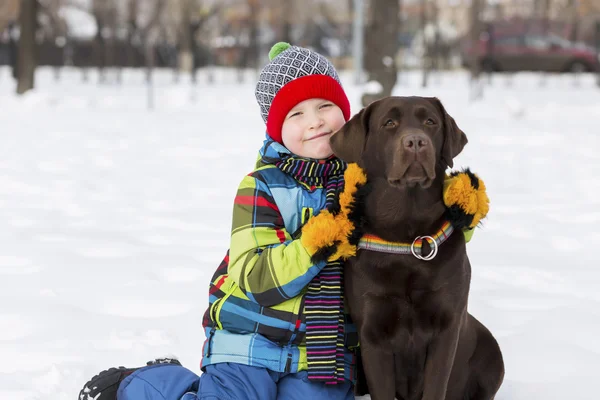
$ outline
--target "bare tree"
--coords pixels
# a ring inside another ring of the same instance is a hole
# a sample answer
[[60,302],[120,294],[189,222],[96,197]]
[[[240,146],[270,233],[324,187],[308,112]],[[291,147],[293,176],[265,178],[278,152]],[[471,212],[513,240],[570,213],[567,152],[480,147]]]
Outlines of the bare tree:
[[180,23],[179,42],[179,48],[178,63],[176,70],[175,79],[179,80],[179,70],[190,71],[193,69],[193,62],[194,55],[192,42],[194,33],[192,29],[192,0],[181,0],[180,5],[181,19]]
[[[116,53],[117,39],[119,24],[119,13],[117,0],[93,0],[91,13],[97,25],[97,30],[95,39],[93,52],[95,56],[95,62],[98,67],[99,73],[99,82],[102,83],[107,81],[106,68],[113,68],[117,66]],[[120,68],[116,71],[116,78],[119,83],[122,79],[121,74],[122,72]]]
[[137,52],[140,39],[138,35],[138,27],[137,18],[139,7],[139,0],[129,0],[127,11],[127,65],[132,68],[135,64],[135,56]]
[[159,24],[161,14],[165,4],[165,0],[155,0],[150,13],[150,17],[146,25],[141,28],[140,31],[141,40],[145,51],[146,71],[146,79],[148,86],[148,107],[153,109],[154,105],[152,77],[155,63],[155,45],[157,34],[157,28]]
[[474,49],[471,56],[470,69],[470,97],[471,101],[477,100],[483,98],[483,87],[481,79],[481,65],[479,59],[479,48],[478,44],[480,39],[481,31],[481,21],[480,17],[481,11],[481,4],[482,0],[472,0],[470,11],[470,20],[471,24],[470,29],[470,40]]
[[97,29],[96,35],[94,40],[93,51],[95,62],[98,68],[98,78],[100,83],[104,82],[106,78],[105,73],[106,61],[106,56],[107,54],[105,50],[106,44],[106,40],[108,29],[106,26],[107,19],[106,14],[106,3],[102,0],[93,0],[92,7],[92,15],[96,23]]
[[422,69],[422,87],[427,87],[431,68],[432,60],[432,56],[430,46],[427,35],[428,12],[428,0],[421,0],[421,18],[420,20],[421,24],[420,28],[423,42]]
[[[596,53],[598,58],[600,59],[600,21],[596,21],[595,26],[595,36],[594,34],[595,41]],[[597,82],[596,80],[597,86],[599,86],[600,88],[600,69],[597,73]]]
[[174,67],[173,76],[175,82],[179,82],[179,76],[181,71],[191,72],[192,83],[197,81],[197,71],[201,57],[207,58],[207,54],[203,53],[199,43],[199,35],[206,31],[206,26],[212,18],[216,16],[224,6],[220,3],[208,3],[207,1],[195,0],[180,0],[171,4],[171,20],[162,23],[162,28],[164,32],[170,29],[174,34],[174,38],[177,43],[177,50],[176,61],[173,66]]
[[[107,41],[106,42],[104,59],[106,60],[106,66],[111,67],[115,67],[117,63],[115,55],[116,47],[118,23],[118,14],[116,0],[105,0],[106,4],[106,9],[105,13],[107,21],[106,22]],[[121,69],[119,68],[117,72],[117,81],[121,82]]]
[[543,34],[547,34],[549,25],[549,20],[550,0],[535,0],[533,4],[534,9],[533,12],[534,19],[538,19],[541,23],[541,29]]
[[249,0],[250,13],[249,24],[249,44],[247,50],[246,61],[247,59],[247,65],[253,68],[258,68],[258,63],[260,51],[259,32],[259,22],[260,0]]
[[293,7],[291,0],[280,0],[280,9],[279,7],[280,15],[280,41],[282,41],[290,43],[292,40],[292,25],[290,19],[293,17],[290,15]]
[[400,20],[399,16],[400,6],[400,0],[372,0],[370,4],[371,17],[366,27],[365,42],[365,55],[364,62],[365,70],[370,80],[378,82],[381,86],[381,91],[378,93],[365,93],[362,97],[362,103],[364,107],[377,99],[391,95],[393,89],[397,80],[397,69],[395,60],[398,49],[398,34],[400,27]]
[[578,6],[578,0],[568,0],[567,10],[570,28],[569,37],[570,41],[577,41],[579,34],[579,29]]
[[22,0],[19,16],[20,34],[18,46],[17,77],[17,93],[22,94],[34,88],[34,84],[35,70],[37,65],[36,36],[37,24],[38,4],[37,0]]
[[18,16],[19,8],[19,0],[4,0],[0,2],[0,32],[3,32],[7,28],[8,28],[10,23]]
[[[548,33],[549,27],[549,22],[550,0],[535,0],[534,5],[534,19],[538,19],[541,24],[541,31],[544,35]],[[541,73],[540,84],[541,86],[545,86],[547,83],[547,74],[543,72]]]
[[9,55],[12,71],[12,77],[16,80],[18,80],[18,50],[17,29],[17,25],[14,21],[8,24],[8,37],[9,41],[8,46]]
[[60,16],[59,9],[63,6],[64,0],[46,0],[46,1],[38,3],[38,15],[46,20],[46,24],[42,25],[41,27],[50,38],[54,40],[54,43],[62,49],[61,54],[62,58],[60,64],[55,65],[54,72],[54,76],[57,81],[60,77],[60,66],[65,63],[65,58],[67,42],[67,34],[68,28],[65,20]]

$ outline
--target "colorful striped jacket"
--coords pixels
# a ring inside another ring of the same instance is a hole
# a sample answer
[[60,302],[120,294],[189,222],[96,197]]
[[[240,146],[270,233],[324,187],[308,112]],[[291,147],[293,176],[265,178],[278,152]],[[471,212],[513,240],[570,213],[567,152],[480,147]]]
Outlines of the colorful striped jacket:
[[[230,250],[212,278],[209,291],[209,306],[204,316],[203,325],[207,339],[204,344],[201,367],[222,362],[231,362],[263,367],[279,372],[295,372],[307,369],[305,338],[306,327],[303,316],[304,302],[307,284],[325,267],[325,262],[313,264],[310,256],[298,238],[301,227],[310,217],[317,214],[325,206],[325,192],[323,188],[308,188],[274,165],[280,158],[280,153],[290,153],[285,147],[267,138],[261,149],[255,170],[242,179],[234,203]],[[347,351],[346,356],[345,377],[354,381],[354,349],[358,343],[356,329],[347,316],[345,330]]]

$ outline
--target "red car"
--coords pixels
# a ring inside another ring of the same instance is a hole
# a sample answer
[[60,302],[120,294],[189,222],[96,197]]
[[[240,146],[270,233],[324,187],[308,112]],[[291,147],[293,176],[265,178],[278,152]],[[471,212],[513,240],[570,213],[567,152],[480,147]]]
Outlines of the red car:
[[463,52],[463,64],[466,68],[470,65],[473,52],[477,53],[477,61],[483,69],[501,72],[530,71],[561,72],[593,72],[600,71],[600,58],[594,48],[584,44],[571,42],[556,35],[504,33],[493,35],[491,39],[489,34],[483,33],[477,47],[467,47]]

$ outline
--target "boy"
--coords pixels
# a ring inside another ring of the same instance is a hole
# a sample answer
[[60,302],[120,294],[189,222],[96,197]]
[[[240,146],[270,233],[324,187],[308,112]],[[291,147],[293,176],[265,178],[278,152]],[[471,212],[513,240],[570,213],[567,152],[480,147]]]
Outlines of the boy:
[[333,255],[313,245],[315,237],[330,237],[329,243],[348,241],[334,230],[328,232],[319,225],[319,211],[332,207],[335,198],[343,187],[343,174],[347,164],[332,155],[329,139],[350,117],[350,106],[334,66],[317,52],[280,42],[271,48],[270,61],[262,70],[256,88],[256,96],[268,135],[259,153],[256,169],[242,180],[235,198],[230,250],[212,278],[209,293],[209,307],[203,321],[206,335],[201,366],[204,373],[199,377],[173,360],[156,360],[146,367],[133,369],[115,368],[101,373],[86,384],[79,399],[111,400],[150,399],[194,400],[199,399],[242,399],[273,400],[280,399],[345,400],[354,399],[353,390],[355,359],[353,349],[357,344],[356,331],[344,312],[341,279],[341,259],[353,256],[356,249],[352,246],[341,246]]

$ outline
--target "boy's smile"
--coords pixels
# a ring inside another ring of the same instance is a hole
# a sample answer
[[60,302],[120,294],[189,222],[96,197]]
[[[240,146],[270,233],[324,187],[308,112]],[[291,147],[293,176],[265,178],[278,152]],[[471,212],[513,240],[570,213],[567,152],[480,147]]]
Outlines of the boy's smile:
[[309,99],[299,103],[289,111],[285,118],[282,128],[282,140],[287,149],[293,153],[302,157],[317,159],[324,159],[329,157],[332,153],[329,141],[330,136],[344,125],[345,121],[342,110],[332,102],[324,99]]
[[305,140],[306,141],[314,140],[324,136],[328,136],[332,134],[334,132],[330,131],[326,131],[328,132],[319,133],[316,135],[310,138]]

